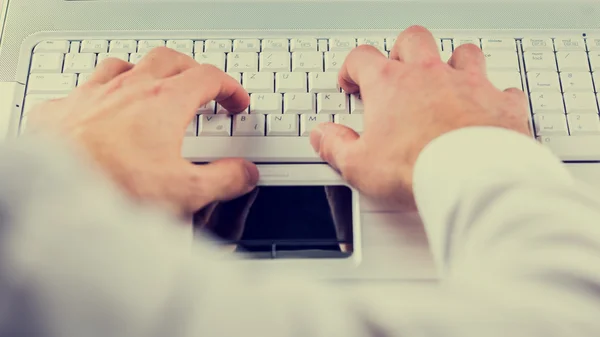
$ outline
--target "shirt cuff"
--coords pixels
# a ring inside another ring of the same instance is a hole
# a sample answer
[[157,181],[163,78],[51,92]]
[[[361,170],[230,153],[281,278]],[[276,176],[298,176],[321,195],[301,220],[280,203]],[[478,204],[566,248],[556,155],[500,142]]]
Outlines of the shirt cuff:
[[438,267],[442,267],[444,244],[450,235],[451,219],[461,201],[487,188],[484,179],[474,188],[472,183],[469,189],[462,188],[478,177],[493,175],[495,184],[505,182],[509,184],[516,181],[538,182],[558,184],[570,183],[572,178],[560,160],[547,149],[533,139],[517,132],[495,127],[469,127],[450,132],[435,139],[426,146],[420,154],[415,164],[413,176],[413,187],[416,203],[427,232],[431,250]]

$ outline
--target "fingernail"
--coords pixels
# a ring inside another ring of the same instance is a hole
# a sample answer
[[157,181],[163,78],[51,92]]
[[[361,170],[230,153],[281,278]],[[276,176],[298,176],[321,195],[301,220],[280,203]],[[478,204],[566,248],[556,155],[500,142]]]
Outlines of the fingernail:
[[323,136],[323,132],[319,126],[315,127],[317,128],[314,128],[310,135],[310,142],[312,147],[315,152],[319,152],[321,140]]
[[257,166],[252,163],[248,162],[245,166],[247,176],[248,180],[248,184],[251,186],[256,186],[258,182],[259,178],[259,172]]

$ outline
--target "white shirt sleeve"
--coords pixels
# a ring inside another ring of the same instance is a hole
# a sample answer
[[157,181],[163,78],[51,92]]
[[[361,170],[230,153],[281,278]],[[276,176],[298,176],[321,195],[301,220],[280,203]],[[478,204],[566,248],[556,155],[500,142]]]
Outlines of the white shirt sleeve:
[[[0,336],[68,337],[73,336],[276,336],[411,337],[600,336],[600,288],[600,203],[591,190],[573,180],[557,159],[531,139],[509,131],[487,128],[468,128],[444,135],[425,147],[417,162],[413,179],[416,197],[443,280],[440,286],[424,292],[399,295],[392,292],[383,297],[365,297],[348,286],[331,287],[312,283],[297,275],[263,275],[220,258],[208,240],[192,248],[180,223],[124,199],[100,176],[82,168],[71,155],[40,141],[0,151]],[[390,268],[394,268],[396,257],[388,256]]]

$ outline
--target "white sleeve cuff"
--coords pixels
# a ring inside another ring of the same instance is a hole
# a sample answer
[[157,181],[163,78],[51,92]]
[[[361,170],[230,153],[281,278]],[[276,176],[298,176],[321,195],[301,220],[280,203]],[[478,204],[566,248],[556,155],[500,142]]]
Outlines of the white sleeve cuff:
[[[476,193],[477,188],[462,189],[466,184],[484,173],[488,178],[491,173],[498,178],[493,182],[537,181],[560,184],[570,183],[573,179],[557,157],[533,139],[513,131],[492,127],[470,127],[453,131],[439,137],[427,145],[420,154],[415,164],[413,178],[413,187],[416,203],[427,232],[432,252],[439,267],[443,257],[444,243],[449,235],[450,220],[461,200],[471,196],[465,193]],[[482,182],[481,189],[486,189],[486,184]]]

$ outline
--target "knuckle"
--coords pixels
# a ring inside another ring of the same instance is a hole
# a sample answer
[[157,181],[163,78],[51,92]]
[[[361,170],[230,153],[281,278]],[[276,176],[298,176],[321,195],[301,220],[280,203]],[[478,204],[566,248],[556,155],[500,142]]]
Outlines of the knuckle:
[[394,62],[384,62],[380,67],[378,73],[380,79],[384,81],[395,81],[400,77],[400,73],[399,69],[400,63]]
[[146,57],[151,58],[157,58],[172,57],[177,54],[177,52],[170,48],[164,46],[160,46],[154,48],[149,51]]
[[98,68],[103,70],[106,71],[112,71],[121,69],[130,65],[130,63],[120,59],[114,57],[110,57],[100,62],[98,66]]

